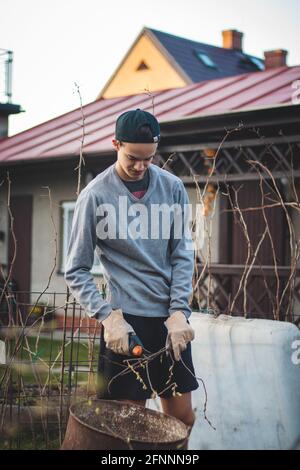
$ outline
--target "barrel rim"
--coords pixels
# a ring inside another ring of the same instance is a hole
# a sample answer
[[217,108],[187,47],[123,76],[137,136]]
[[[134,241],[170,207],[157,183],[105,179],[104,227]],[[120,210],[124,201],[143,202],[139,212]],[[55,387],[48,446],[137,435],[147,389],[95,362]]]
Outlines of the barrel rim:
[[[111,400],[99,399],[97,400],[93,400],[94,403],[97,402],[113,404],[113,406],[125,405],[127,407],[134,406],[143,410],[144,412],[146,408],[148,413],[149,411],[151,415],[162,415],[166,417],[170,420],[175,422],[179,424],[185,433],[185,437],[176,440],[164,441],[156,441],[154,442],[150,440],[139,440],[131,439],[130,442],[140,444],[151,444],[164,445],[180,443],[185,444],[188,439],[188,427],[181,421],[179,419],[165,413],[147,408],[141,405],[135,404],[131,404],[124,402],[120,400]],[[100,434],[104,434],[108,436],[113,438],[118,439],[123,442],[126,442],[126,440],[119,436],[117,436],[113,433],[106,430],[101,431],[95,427],[83,421],[79,417],[74,414],[73,408],[80,405],[88,402],[87,400],[83,400],[72,404],[69,408],[69,412],[74,419],[84,426]]]

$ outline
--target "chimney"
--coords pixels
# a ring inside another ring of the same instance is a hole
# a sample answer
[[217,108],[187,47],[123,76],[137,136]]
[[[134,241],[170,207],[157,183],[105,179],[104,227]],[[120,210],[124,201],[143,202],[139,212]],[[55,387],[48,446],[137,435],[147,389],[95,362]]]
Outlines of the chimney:
[[223,43],[223,48],[232,49],[242,51],[242,43],[243,33],[236,30],[224,30],[222,31]]
[[277,68],[278,67],[286,66],[286,59],[288,52],[287,50],[282,49],[278,49],[276,50],[266,51],[264,52],[265,62],[265,69]]

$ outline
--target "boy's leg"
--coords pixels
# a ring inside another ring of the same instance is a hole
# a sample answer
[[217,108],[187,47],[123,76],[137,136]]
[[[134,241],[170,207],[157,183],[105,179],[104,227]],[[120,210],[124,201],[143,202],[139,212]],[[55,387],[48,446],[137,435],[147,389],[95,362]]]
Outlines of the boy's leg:
[[195,414],[193,410],[192,405],[191,392],[187,392],[182,394],[181,396],[174,396],[167,398],[161,398],[161,402],[162,408],[164,413],[172,416],[180,420],[189,427],[189,433],[190,433],[195,420]]

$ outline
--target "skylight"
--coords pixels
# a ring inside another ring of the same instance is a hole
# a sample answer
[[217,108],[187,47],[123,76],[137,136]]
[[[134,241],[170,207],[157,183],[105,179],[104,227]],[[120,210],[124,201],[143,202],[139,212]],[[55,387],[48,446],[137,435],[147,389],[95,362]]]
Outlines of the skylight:
[[255,65],[259,70],[263,70],[265,69],[263,60],[255,57],[244,54],[242,52],[238,51],[236,51],[236,55],[241,58],[241,59],[244,64],[248,64]]
[[264,70],[264,66],[263,61],[255,57],[249,56],[248,55],[249,60],[254,64],[261,70]]
[[217,68],[216,64],[212,61],[212,60],[206,53],[199,51],[195,51],[195,53],[198,58],[202,63],[208,67],[213,68]]

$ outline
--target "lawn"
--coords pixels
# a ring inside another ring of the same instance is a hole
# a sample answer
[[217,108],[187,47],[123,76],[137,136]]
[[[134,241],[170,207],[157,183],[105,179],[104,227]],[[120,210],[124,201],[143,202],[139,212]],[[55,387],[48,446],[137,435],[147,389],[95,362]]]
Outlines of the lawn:
[[[46,337],[39,337],[37,342],[37,337],[27,337],[28,345],[24,339],[22,347],[12,363],[12,374],[13,382],[18,382],[21,377],[25,384],[32,385],[39,383],[44,384],[49,377],[51,383],[54,384],[61,381],[61,375],[62,365],[64,365],[64,381],[65,385],[70,379],[73,384],[78,382],[87,381],[89,362],[89,350],[87,342],[74,339],[73,344],[69,343],[69,339],[66,339],[64,349],[63,346],[63,340],[55,339],[52,340]],[[96,340],[93,350],[93,370],[97,370],[97,365],[99,350],[99,340]],[[0,381],[7,366],[0,365]],[[81,368],[86,368],[86,371],[77,371],[77,366]],[[13,340],[10,346],[11,350],[14,348]]]
[[[88,380],[89,354],[88,342],[74,338],[73,344],[68,344],[70,339],[66,339],[64,349],[62,340],[45,337],[39,337],[38,342],[36,337],[27,337],[28,345],[24,339],[20,350],[12,363],[11,372],[11,384],[12,396],[6,395],[5,387],[0,387],[0,403],[7,403],[9,412],[10,403],[15,408],[21,406],[39,407],[43,402],[43,406],[53,406],[59,409],[60,403],[60,392],[63,396],[63,403],[67,403],[67,398],[70,393],[69,386],[76,387],[78,393],[86,393]],[[19,430],[13,431],[11,439],[2,435],[0,439],[0,449],[52,449],[59,448],[58,427],[54,430],[48,430],[46,434],[40,428],[32,432],[29,427],[26,432]],[[93,351],[93,370],[96,371],[99,351],[99,339],[96,339]],[[0,382],[7,368],[7,365],[0,365]],[[76,365],[86,368],[86,371],[77,371]],[[63,383],[64,387],[62,387],[62,360],[64,365]],[[45,390],[45,398],[40,399],[41,390]],[[10,348],[14,347],[15,342],[11,341]],[[91,389],[95,385],[90,381]],[[45,384],[50,386],[44,389]]]
[[50,449],[54,450],[59,449],[60,443],[58,437],[58,431],[56,430],[54,431],[48,431],[47,435],[43,433],[31,433],[30,431],[25,433],[19,433],[18,436],[12,439],[6,438],[0,439],[0,450],[14,450],[18,449],[23,450],[41,450]]

